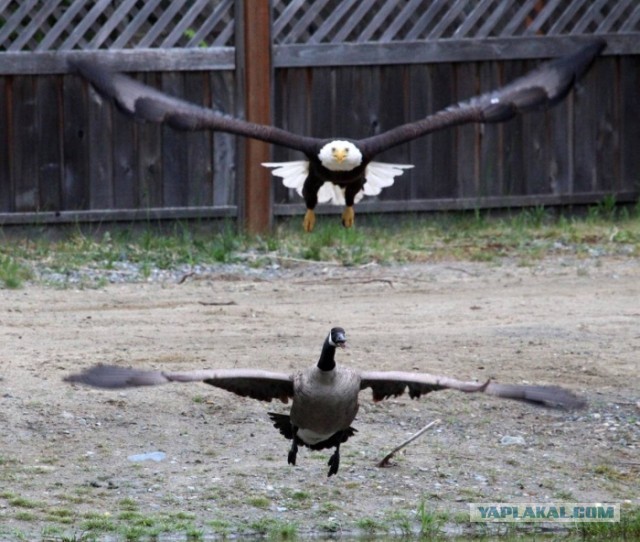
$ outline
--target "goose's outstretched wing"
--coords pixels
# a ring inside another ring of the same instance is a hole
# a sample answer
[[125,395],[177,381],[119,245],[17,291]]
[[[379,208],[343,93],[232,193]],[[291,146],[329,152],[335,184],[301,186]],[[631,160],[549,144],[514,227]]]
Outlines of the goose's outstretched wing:
[[386,372],[361,372],[361,389],[372,388],[374,401],[379,401],[391,397],[399,396],[407,390],[411,398],[418,398],[422,395],[435,391],[446,389],[453,389],[469,393],[480,392],[499,397],[516,400],[547,407],[571,409],[581,408],[585,406],[585,401],[564,388],[553,386],[521,385],[511,384],[500,384],[488,381],[482,383],[461,381],[452,378],[424,373],[417,373],[393,371]]
[[174,382],[203,382],[241,396],[266,401],[278,399],[285,403],[293,396],[293,380],[291,375],[261,370],[247,369],[198,370],[181,372],[142,370],[102,364],[98,364],[82,372],[65,377],[65,382],[78,383],[99,388],[114,389],[158,385]]
[[276,127],[249,122],[173,97],[120,73],[114,72],[97,62],[88,60],[75,59],[69,61],[70,66],[75,69],[94,86],[99,93],[115,102],[121,110],[137,119],[159,123],[165,123],[176,129],[192,131],[206,129],[210,129],[244,136],[291,148],[308,154],[314,152],[321,140],[296,134]]
[[561,101],[569,92],[575,83],[588,69],[607,44],[603,39],[597,39],[573,53],[546,63],[502,88],[489,92],[454,105],[420,120],[402,125],[380,134],[358,141],[357,145],[365,156],[371,157],[387,149],[433,132],[453,126],[470,123],[493,123],[506,121],[518,114],[533,110],[551,107]]

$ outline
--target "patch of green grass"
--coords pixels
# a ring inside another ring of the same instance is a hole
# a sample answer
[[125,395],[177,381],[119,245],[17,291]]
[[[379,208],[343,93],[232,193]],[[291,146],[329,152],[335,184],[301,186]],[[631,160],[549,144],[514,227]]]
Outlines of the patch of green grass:
[[570,490],[558,490],[553,493],[555,499],[562,501],[569,502],[573,501],[575,498],[573,494]]
[[16,258],[9,255],[4,255],[0,254],[0,287],[11,289],[17,289],[22,287],[25,281],[32,278],[32,273],[29,267],[19,262]]
[[100,533],[111,532],[116,532],[118,528],[117,523],[110,514],[88,513],[81,525],[82,530],[87,531],[96,531]]
[[575,523],[572,530],[583,540],[610,540],[631,541],[640,539],[640,508],[633,508],[629,509],[623,508],[621,511],[620,522],[597,522]]
[[384,534],[388,533],[389,529],[388,525],[384,522],[368,517],[364,517],[359,519],[356,523],[359,529],[360,529],[368,536],[379,534]]
[[33,509],[42,507],[42,503],[24,497],[16,496],[8,498],[8,503],[12,506],[16,507],[23,508]]
[[138,505],[136,501],[133,499],[128,497],[121,500],[120,500],[118,504],[121,510],[135,511],[138,510]]
[[16,520],[27,522],[32,522],[37,520],[38,516],[32,512],[28,511],[18,511],[14,516]]
[[59,523],[65,524],[69,524],[73,522],[75,514],[72,510],[65,508],[53,508],[51,509],[47,509],[47,521],[53,521]]
[[616,481],[624,480],[628,477],[626,474],[621,472],[612,465],[604,464],[597,464],[593,470],[594,474],[601,476],[609,480]]
[[419,533],[421,538],[433,538],[439,535],[441,527],[444,523],[444,519],[432,509],[428,507],[425,501],[423,499],[418,506],[417,511],[417,515],[419,523]]
[[265,509],[271,507],[271,499],[265,496],[261,495],[255,495],[247,498],[247,503],[252,506],[258,508]]
[[232,530],[231,525],[227,520],[215,519],[217,520],[211,520],[207,523],[211,530],[216,534],[220,536],[225,538],[230,535]]
[[294,540],[297,536],[297,527],[295,523],[287,522],[268,517],[263,517],[250,522],[247,527],[250,531],[266,537],[271,540]]
[[412,533],[412,524],[411,520],[409,516],[406,512],[402,511],[392,511],[388,516],[388,520],[391,526],[391,530],[393,530],[393,534],[398,534],[404,538],[410,537]]
[[408,214],[400,216],[363,217],[354,228],[344,229],[334,216],[322,217],[312,234],[303,233],[298,219],[278,224],[272,233],[260,236],[241,234],[229,223],[213,234],[195,226],[176,222],[164,232],[154,228],[109,231],[98,238],[77,230],[61,240],[51,241],[38,237],[8,242],[0,248],[0,287],[17,287],[46,270],[44,281],[55,272],[58,287],[102,287],[109,281],[105,276],[77,279],[78,271],[93,269],[116,271],[123,267],[137,269],[138,277],[145,280],[156,270],[175,269],[181,266],[208,265],[237,262],[259,267],[273,263],[297,265],[302,261],[344,266],[450,260],[481,261],[498,264],[504,258],[515,258],[523,265],[531,265],[547,256],[560,253],[583,257],[595,254],[609,254],[640,257],[640,204],[634,209],[620,208],[611,197],[591,207],[585,217],[561,216],[543,207],[535,207],[498,215],[494,212],[448,213],[415,216]]

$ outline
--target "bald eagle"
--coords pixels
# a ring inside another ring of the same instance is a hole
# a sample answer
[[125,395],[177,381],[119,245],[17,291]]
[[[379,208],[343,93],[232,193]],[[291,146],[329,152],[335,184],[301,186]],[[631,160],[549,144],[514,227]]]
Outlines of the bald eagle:
[[303,223],[304,230],[310,232],[315,224],[315,206],[327,202],[346,206],[341,220],[345,227],[352,227],[355,216],[353,205],[365,195],[378,195],[383,188],[393,185],[394,178],[413,166],[408,164],[392,164],[374,161],[375,156],[388,149],[436,131],[466,123],[493,123],[504,122],[521,113],[550,107],[561,101],[607,44],[604,40],[596,39],[573,53],[546,63],[522,77],[499,89],[468,99],[414,122],[407,123],[373,136],[357,140],[340,138],[326,139],[304,136],[276,127],[249,122],[169,96],[122,74],[113,72],[93,59],[75,59],[68,62],[103,95],[114,100],[120,109],[138,119],[167,124],[175,129],[192,130],[212,129],[253,138],[299,151],[305,155],[305,160],[264,164],[274,175],[282,178],[285,186],[295,189],[304,199],[307,208]]

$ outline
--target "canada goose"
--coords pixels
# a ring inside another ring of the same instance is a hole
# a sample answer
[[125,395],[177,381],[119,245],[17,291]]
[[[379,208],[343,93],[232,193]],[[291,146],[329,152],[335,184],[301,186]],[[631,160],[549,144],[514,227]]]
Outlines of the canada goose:
[[302,136],[277,127],[252,123],[169,96],[158,90],[118,73],[114,73],[93,59],[68,61],[78,71],[102,94],[114,100],[121,110],[139,119],[154,122],[164,122],[177,129],[188,130],[212,129],[253,138],[302,152],[307,159],[280,163],[264,163],[264,167],[273,168],[272,174],[282,178],[285,186],[295,189],[304,198],[307,209],[303,222],[304,231],[311,231],[315,223],[314,209],[319,202],[346,206],[342,216],[343,226],[352,227],[355,217],[353,205],[365,195],[373,196],[394,183],[394,178],[413,166],[409,164],[392,164],[373,161],[374,157],[386,150],[436,131],[467,123],[493,123],[504,122],[521,113],[550,107],[563,100],[575,83],[587,70],[606,45],[604,40],[596,39],[573,53],[547,63],[501,88],[466,100],[417,121],[407,123],[373,136],[358,140],[337,137],[326,139]]
[[336,447],[329,460],[329,477],[338,472],[340,457],[340,445],[356,432],[351,426],[358,411],[358,396],[361,389],[372,388],[374,401],[401,395],[407,388],[412,399],[431,392],[448,388],[468,392],[482,392],[500,397],[522,401],[537,405],[559,408],[581,408],[586,403],[568,390],[554,386],[504,385],[488,381],[481,383],[460,381],[452,378],[424,373],[360,371],[335,365],[335,350],[346,346],[346,334],[343,328],[333,327],[325,340],[317,364],[299,373],[287,374],[254,369],[199,370],[182,372],[149,371],[99,364],[80,373],[67,376],[64,381],[102,388],[120,388],[157,385],[172,382],[186,382],[201,381],[245,397],[268,401],[279,399],[284,403],[293,398],[290,415],[269,413],[274,425],[284,437],[292,441],[287,463],[295,465],[299,444],[317,450]]

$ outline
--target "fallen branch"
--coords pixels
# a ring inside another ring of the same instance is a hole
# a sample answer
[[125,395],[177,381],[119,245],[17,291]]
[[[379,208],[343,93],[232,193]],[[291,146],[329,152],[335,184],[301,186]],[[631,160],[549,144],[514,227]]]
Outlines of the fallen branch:
[[441,419],[436,419],[428,424],[398,446],[395,448],[380,461],[377,465],[379,468],[386,467],[391,467],[390,461],[393,456],[399,451],[422,435],[428,430],[437,424],[441,423]]

